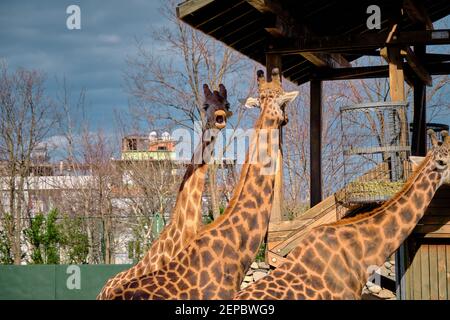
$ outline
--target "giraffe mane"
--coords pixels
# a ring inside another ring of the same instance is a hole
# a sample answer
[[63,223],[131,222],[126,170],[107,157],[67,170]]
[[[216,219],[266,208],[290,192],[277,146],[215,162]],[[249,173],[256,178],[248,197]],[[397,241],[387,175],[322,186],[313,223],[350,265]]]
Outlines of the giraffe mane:
[[401,197],[413,186],[416,180],[421,173],[423,169],[427,166],[432,157],[432,152],[429,152],[426,156],[422,162],[413,173],[411,177],[407,181],[399,192],[398,192],[390,199],[383,204],[383,205],[368,212],[357,215],[355,217],[347,218],[331,223],[322,225],[325,226],[331,226],[344,225],[351,224],[355,222],[359,222],[369,218],[381,212],[393,203],[397,201]]

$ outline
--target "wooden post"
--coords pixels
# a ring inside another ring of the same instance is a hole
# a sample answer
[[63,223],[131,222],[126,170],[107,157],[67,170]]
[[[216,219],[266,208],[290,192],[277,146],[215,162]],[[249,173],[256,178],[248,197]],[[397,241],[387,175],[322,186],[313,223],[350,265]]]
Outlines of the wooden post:
[[[279,148],[277,156],[277,163],[275,180],[273,201],[272,206],[272,210],[270,218],[270,223],[279,222],[286,219],[282,213],[283,182],[283,169],[282,146],[282,128],[280,128],[279,137]],[[267,81],[271,81],[272,77],[271,73],[273,68],[278,68],[280,72],[280,78],[282,78],[281,59],[281,55],[275,54],[266,54],[266,71]]]
[[[414,81],[414,118],[413,122],[412,145],[412,155],[417,156],[425,156],[427,151],[426,144],[426,87],[424,83],[420,79],[416,78]],[[414,52],[417,57],[422,60],[425,54],[425,46],[414,46]]]
[[322,166],[321,162],[322,144],[322,81],[314,79],[310,80],[310,206],[312,207],[322,201]]
[[[403,58],[401,55],[400,48],[396,47],[388,47],[381,50],[381,54],[385,60],[389,63],[389,73],[390,93],[391,101],[396,102],[404,102],[406,99],[404,82],[405,82],[403,66]],[[405,147],[409,145],[408,136],[408,127],[406,111],[400,109],[398,114],[400,122],[400,146]],[[402,151],[399,155],[399,159],[401,164],[408,160],[407,153]],[[407,177],[406,167],[403,167],[403,178]],[[392,28],[395,30],[391,32],[390,36],[394,34],[396,28]]]

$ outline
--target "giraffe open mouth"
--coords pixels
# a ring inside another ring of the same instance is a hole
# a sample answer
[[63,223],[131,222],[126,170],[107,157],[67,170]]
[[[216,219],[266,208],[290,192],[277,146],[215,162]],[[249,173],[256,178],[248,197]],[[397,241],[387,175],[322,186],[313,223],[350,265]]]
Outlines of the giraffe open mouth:
[[226,125],[226,114],[224,111],[220,110],[215,112],[215,127],[219,129],[221,129],[225,127]]

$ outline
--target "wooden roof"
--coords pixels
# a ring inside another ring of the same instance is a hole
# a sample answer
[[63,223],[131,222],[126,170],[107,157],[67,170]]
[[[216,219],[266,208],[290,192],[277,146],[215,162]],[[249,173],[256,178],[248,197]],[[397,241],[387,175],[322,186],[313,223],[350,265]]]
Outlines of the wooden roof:
[[[348,63],[364,55],[379,55],[377,50],[383,47],[391,26],[402,6],[408,4],[408,14],[398,18],[402,31],[417,30],[418,21],[425,17],[421,25],[428,25],[450,14],[450,0],[360,0],[356,1],[342,0],[245,0],[189,0],[179,4],[177,8],[178,17],[191,26],[209,35],[250,58],[264,65],[266,61],[266,52],[274,51],[282,54],[282,68],[283,76],[295,83],[300,84],[308,81],[316,74],[320,74],[324,70],[333,70],[337,68],[350,69]],[[381,8],[381,30],[369,30],[365,24],[369,15],[366,11],[368,6],[376,4]],[[419,36],[410,33],[403,41],[407,44],[414,44],[415,39],[425,38],[424,33]],[[376,72],[375,76],[388,71],[381,68],[369,71]],[[450,43],[447,35],[442,44]],[[448,73],[448,63],[444,72]],[[443,72],[441,66],[438,71]]]

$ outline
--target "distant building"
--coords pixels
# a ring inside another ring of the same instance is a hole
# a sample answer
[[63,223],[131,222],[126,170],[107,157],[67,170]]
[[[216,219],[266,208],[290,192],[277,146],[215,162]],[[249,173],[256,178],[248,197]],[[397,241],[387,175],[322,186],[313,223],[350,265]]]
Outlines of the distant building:
[[125,136],[122,140],[122,145],[121,160],[174,160],[176,155],[175,150],[175,141],[171,138],[169,132],[164,132],[159,138],[155,130],[148,135],[149,136],[136,134]]

